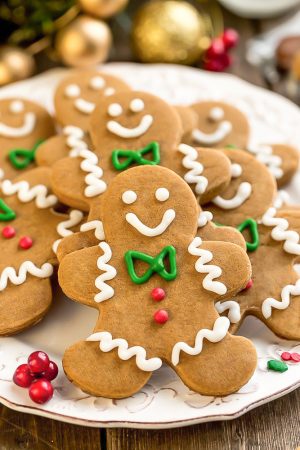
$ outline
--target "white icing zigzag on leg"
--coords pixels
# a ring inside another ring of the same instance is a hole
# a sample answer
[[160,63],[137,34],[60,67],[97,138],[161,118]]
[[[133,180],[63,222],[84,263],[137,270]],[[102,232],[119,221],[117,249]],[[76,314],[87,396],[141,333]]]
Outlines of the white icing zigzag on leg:
[[213,259],[213,255],[210,251],[203,249],[198,248],[202,245],[202,239],[199,237],[195,237],[191,243],[188,248],[188,252],[192,255],[199,257],[195,264],[195,268],[197,272],[202,273],[208,273],[203,280],[203,287],[207,290],[214,292],[220,295],[224,295],[227,291],[227,289],[223,282],[213,281],[215,278],[220,277],[222,273],[222,269],[215,265],[206,265]]
[[109,332],[96,332],[90,336],[85,340],[90,341],[95,341],[100,343],[99,346],[101,351],[108,352],[118,347],[118,354],[119,358],[123,360],[127,360],[134,356],[136,357],[136,364],[138,368],[144,371],[154,371],[160,368],[162,364],[162,360],[156,357],[148,359],[146,359],[146,351],[142,346],[137,346],[129,347],[128,342],[124,339],[119,338],[114,340]]
[[[69,215],[69,217],[67,220],[60,222],[57,226],[57,232],[61,237],[65,237],[70,235],[74,233],[68,228],[71,228],[79,224],[81,221],[83,217],[83,213],[81,211],[77,210],[72,210]],[[53,244],[52,248],[55,254],[57,251],[58,246],[61,241],[61,239],[57,239]]]
[[21,264],[18,275],[13,267],[6,267],[0,275],[0,291],[3,291],[7,286],[9,279],[13,285],[18,285],[22,284],[26,281],[27,273],[39,278],[47,278],[51,276],[53,272],[53,266],[48,263],[44,263],[39,269],[32,261],[26,261]]
[[57,197],[54,195],[48,195],[48,188],[44,185],[40,184],[33,186],[31,189],[27,181],[21,181],[13,183],[9,180],[4,180],[1,185],[1,189],[5,195],[12,195],[17,194],[19,201],[26,203],[32,201],[34,198],[37,207],[42,209],[50,207],[57,203]]
[[283,247],[286,252],[297,255],[300,255],[300,246],[299,242],[300,238],[298,232],[292,230],[288,230],[289,226],[288,220],[279,217],[275,217],[276,213],[276,209],[274,207],[270,207],[266,212],[262,218],[262,223],[266,226],[274,227],[271,233],[272,238],[277,241],[285,241]]
[[229,310],[228,314],[228,317],[231,323],[237,323],[241,320],[240,306],[238,302],[231,300],[227,300],[229,301],[220,302],[220,301],[215,304],[215,307],[218,313],[221,314],[225,311]]
[[179,342],[174,345],[172,352],[172,356],[171,361],[174,366],[178,365],[180,357],[180,352],[182,351],[192,356],[198,355],[202,352],[203,344],[203,340],[206,339],[213,343],[217,343],[221,341],[226,335],[230,325],[230,320],[226,317],[218,317],[215,322],[212,330],[208,329],[201,329],[197,334],[195,339],[195,343],[194,347],[191,346],[184,342]]
[[185,156],[182,161],[182,164],[185,168],[190,169],[184,176],[185,181],[189,184],[196,184],[195,191],[198,194],[203,194],[207,188],[208,182],[207,178],[201,175],[203,171],[203,165],[197,161],[198,156],[198,152],[192,147],[185,144],[180,144],[178,148],[179,152],[183,153]]
[[109,262],[112,256],[112,252],[110,246],[105,242],[100,242],[99,247],[103,250],[104,254],[99,257],[97,261],[97,266],[103,273],[97,277],[95,281],[95,285],[100,291],[100,293],[96,294],[94,298],[95,302],[99,303],[106,300],[110,299],[114,294],[114,289],[104,281],[112,280],[118,274],[115,268],[107,263]]
[[268,298],[263,302],[262,307],[262,313],[265,318],[268,319],[272,316],[272,308],[279,310],[284,310],[288,308],[290,304],[290,295],[296,296],[300,296],[300,278],[295,285],[287,285],[283,287],[281,294],[281,301],[273,298]]

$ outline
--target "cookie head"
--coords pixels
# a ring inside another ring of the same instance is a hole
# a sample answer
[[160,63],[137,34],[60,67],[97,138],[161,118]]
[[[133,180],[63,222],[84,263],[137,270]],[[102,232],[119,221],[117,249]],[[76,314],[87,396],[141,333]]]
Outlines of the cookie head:
[[[153,242],[173,242],[182,239],[190,239],[197,228],[197,220],[199,209],[195,198],[190,188],[180,177],[168,169],[156,166],[139,166],[127,170],[116,177],[110,185],[105,194],[106,199],[102,204],[102,210],[101,219],[103,220],[105,236],[108,241],[118,235],[124,242],[136,242],[139,246],[143,241],[149,245]],[[92,207],[91,216],[96,216]]]
[[236,108],[226,103],[220,102],[206,101],[208,102],[200,102],[192,105],[192,108],[196,113],[198,117],[197,126],[193,129],[189,139],[191,144],[200,146],[215,147],[223,148],[229,145],[233,145],[239,148],[246,148],[249,136],[249,125],[247,119],[243,113]]
[[179,142],[182,131],[180,120],[178,115],[175,110],[164,101],[153,95],[144,92],[132,91],[128,91],[116,94],[106,98],[99,102],[91,118],[91,136],[96,149],[102,149],[111,151],[117,149],[130,149],[134,150],[142,148],[154,141],[169,150],[173,148]]
[[103,97],[108,97],[120,91],[130,89],[126,83],[116,77],[95,71],[86,71],[82,72],[78,72],[64,79],[59,85],[56,91],[54,100],[57,120],[63,125],[73,125],[78,126],[87,131],[91,113],[94,111],[96,103]]

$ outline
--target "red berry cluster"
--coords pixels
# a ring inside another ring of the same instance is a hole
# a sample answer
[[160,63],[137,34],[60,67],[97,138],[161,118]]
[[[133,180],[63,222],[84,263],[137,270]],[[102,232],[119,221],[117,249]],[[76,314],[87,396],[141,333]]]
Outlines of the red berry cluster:
[[29,388],[29,397],[36,403],[43,404],[52,398],[53,394],[53,387],[51,383],[57,376],[58,372],[58,368],[55,362],[51,361],[46,353],[42,351],[35,351],[29,355],[27,364],[22,364],[18,366],[14,373],[13,378],[14,383],[19,386],[25,388]]
[[300,361],[300,354],[295,352],[293,353],[287,352],[283,352],[281,355],[281,359],[285,361],[291,361],[297,363],[299,363]]
[[227,28],[229,29],[225,29],[221,36],[217,37],[213,39],[210,46],[206,51],[204,58],[204,69],[211,71],[219,72],[223,71],[231,65],[232,61],[231,55],[228,52],[237,45],[239,38],[237,31],[231,28]]

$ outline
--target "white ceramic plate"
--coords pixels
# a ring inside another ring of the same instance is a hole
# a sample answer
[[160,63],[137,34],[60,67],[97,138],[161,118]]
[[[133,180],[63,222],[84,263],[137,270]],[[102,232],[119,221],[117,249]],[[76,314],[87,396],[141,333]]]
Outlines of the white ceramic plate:
[[[31,329],[16,336],[0,339],[0,399],[7,407],[68,422],[90,426],[152,428],[168,428],[203,422],[235,418],[253,408],[285,394],[300,386],[300,365],[290,364],[286,373],[267,372],[266,367],[267,359],[279,357],[281,351],[300,351],[300,343],[280,340],[255,318],[247,318],[239,333],[253,340],[258,353],[259,363],[253,378],[238,393],[225,397],[209,397],[196,394],[185,387],[172,370],[165,366],[155,373],[147,385],[137,394],[130,398],[122,400],[112,400],[88,396],[72,385],[65,377],[60,362],[65,348],[73,343],[90,335],[96,320],[97,312],[86,307],[76,304],[57,293],[53,307],[48,315],[42,322]],[[240,107],[247,115],[252,127],[251,139],[252,143],[271,142],[285,142],[296,145],[300,143],[300,113],[297,107],[280,96],[251,85],[232,76],[223,74],[213,74],[190,68],[160,65],[110,64],[103,69],[121,76],[135,88],[150,91],[173,103],[186,104],[202,99],[221,99]],[[27,391],[14,385],[11,380],[16,366],[26,361],[28,354],[37,349],[44,349],[60,366],[60,375],[54,383],[56,389],[53,399],[42,407],[29,400]],[[64,75],[64,70],[55,70],[34,78],[3,88],[0,93],[0,97],[14,95],[36,100],[52,110],[52,100],[54,87]],[[288,188],[293,200],[300,202],[300,171]]]

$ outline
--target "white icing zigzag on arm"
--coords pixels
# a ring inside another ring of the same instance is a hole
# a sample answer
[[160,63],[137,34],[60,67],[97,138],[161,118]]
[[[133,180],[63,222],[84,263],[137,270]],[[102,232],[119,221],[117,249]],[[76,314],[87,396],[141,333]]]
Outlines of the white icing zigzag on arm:
[[195,191],[198,194],[203,194],[207,188],[208,182],[207,178],[201,175],[204,169],[202,164],[197,161],[198,153],[195,148],[185,144],[180,144],[178,148],[179,152],[183,153],[185,156],[182,161],[182,164],[185,168],[190,169],[184,176],[185,181],[189,184],[196,184]]
[[83,141],[84,133],[80,128],[72,126],[64,127],[64,133],[67,137],[67,146],[72,147],[69,153],[69,157],[79,157],[84,158],[80,165],[82,170],[89,173],[85,177],[85,181],[88,186],[85,188],[84,193],[86,197],[94,197],[104,192],[107,188],[106,183],[102,180],[103,172],[102,168],[98,166],[99,161],[97,155],[87,148],[87,144]]
[[213,214],[209,211],[201,211],[198,218],[198,227],[201,228],[207,225],[207,223],[212,221],[213,219]]
[[162,364],[162,360],[156,357],[148,359],[146,359],[146,351],[142,346],[137,346],[129,347],[128,342],[124,339],[119,338],[114,340],[109,332],[97,332],[89,336],[86,340],[88,341],[99,342],[100,350],[104,352],[108,352],[116,348],[118,349],[118,354],[119,358],[123,360],[127,360],[134,356],[136,357],[136,364],[138,368],[142,370],[151,372],[156,370],[160,368]]
[[274,155],[273,152],[272,146],[264,145],[260,145],[256,146],[252,145],[246,150],[255,155],[256,159],[268,167],[268,168],[275,178],[278,179],[282,178],[283,174],[282,165],[282,159],[279,155]]
[[104,281],[112,280],[118,274],[115,268],[107,263],[109,262],[112,256],[112,252],[110,246],[105,242],[100,242],[99,247],[103,250],[104,254],[99,257],[97,261],[97,268],[104,272],[95,279],[95,285],[100,291],[94,298],[95,302],[99,303],[106,300],[110,299],[114,294],[114,289]]
[[24,203],[32,201],[34,198],[37,207],[42,209],[50,207],[57,203],[57,197],[54,195],[48,195],[48,188],[44,185],[40,184],[33,186],[31,189],[27,181],[21,181],[13,183],[9,180],[4,180],[1,185],[1,189],[5,195],[12,195],[17,194],[19,200]]
[[220,301],[215,304],[215,307],[218,313],[221,314],[225,311],[229,310],[228,314],[228,317],[231,323],[237,323],[241,320],[240,306],[238,302],[231,300],[227,300],[229,301],[220,302]]
[[[81,221],[83,217],[83,213],[81,211],[77,210],[72,210],[69,215],[69,217],[67,220],[60,222],[57,226],[57,232],[60,236],[65,237],[70,235],[74,233],[68,228],[71,228],[79,224]],[[53,244],[52,248],[55,254],[57,251],[58,246],[61,241],[61,239],[57,239]]]
[[104,228],[103,230],[103,225],[102,221],[98,220],[94,220],[85,223],[81,225],[80,231],[84,232],[92,230],[95,230],[95,237],[99,240],[101,241],[105,239]]
[[266,226],[274,227],[271,233],[272,238],[277,241],[285,241],[283,247],[286,252],[297,255],[300,255],[300,246],[299,242],[300,238],[299,233],[293,230],[288,230],[289,226],[289,221],[281,217],[275,217],[276,213],[276,208],[270,207],[262,217],[262,223]]
[[3,291],[7,286],[9,279],[13,285],[18,285],[22,284],[26,281],[27,273],[39,278],[47,278],[51,276],[53,272],[53,266],[48,263],[44,263],[39,269],[32,261],[26,261],[21,264],[18,275],[13,267],[6,267],[0,275],[0,291]]
[[188,248],[188,252],[192,255],[199,257],[195,264],[195,268],[197,272],[202,273],[207,273],[202,283],[205,289],[216,293],[220,295],[224,295],[227,291],[227,288],[223,282],[213,281],[215,278],[220,277],[222,273],[222,269],[215,265],[206,265],[213,259],[213,255],[210,251],[203,249],[198,248],[202,245],[202,239],[199,237],[195,237],[191,243]]
[[178,365],[180,357],[180,352],[182,351],[192,356],[199,355],[202,351],[203,345],[203,341],[205,338],[209,341],[213,343],[217,343],[224,339],[226,335],[230,325],[230,320],[226,317],[218,317],[215,322],[212,330],[208,329],[201,329],[197,334],[195,339],[195,343],[194,347],[191,346],[184,342],[179,342],[174,345],[172,352],[172,356],[171,361],[174,366]]
[[300,296],[300,279],[293,285],[287,285],[283,287],[281,294],[281,301],[273,298],[268,298],[263,302],[262,307],[262,313],[265,318],[268,319],[272,316],[272,308],[279,310],[284,310],[288,308],[290,304],[290,295],[296,296]]

